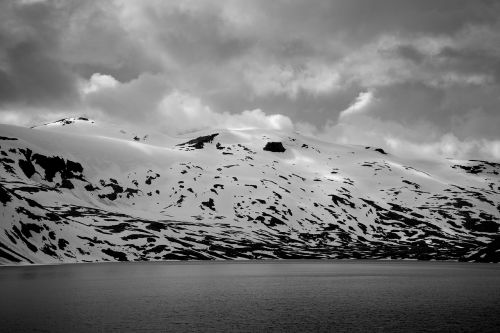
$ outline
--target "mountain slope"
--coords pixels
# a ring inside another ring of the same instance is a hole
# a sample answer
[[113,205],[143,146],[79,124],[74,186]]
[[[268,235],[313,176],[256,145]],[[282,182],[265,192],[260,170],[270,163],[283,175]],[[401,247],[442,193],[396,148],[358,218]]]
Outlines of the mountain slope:
[[431,162],[401,159],[377,148],[335,145],[294,134],[260,130],[232,130],[206,131],[177,138],[126,130],[82,118],[72,118],[30,129],[0,124],[0,263],[38,263],[116,260],[140,260],[262,258],[404,258],[450,260],[499,261],[498,237],[500,222],[500,165],[492,162],[445,160]]

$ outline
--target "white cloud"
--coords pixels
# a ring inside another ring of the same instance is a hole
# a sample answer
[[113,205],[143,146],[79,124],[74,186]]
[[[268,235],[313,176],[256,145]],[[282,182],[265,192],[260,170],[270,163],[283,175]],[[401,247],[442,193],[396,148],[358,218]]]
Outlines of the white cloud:
[[155,111],[165,92],[170,89],[164,77],[160,75],[153,75],[145,73],[133,80],[125,83],[120,83],[108,75],[93,75],[91,81],[92,90],[83,96],[83,102],[91,108],[100,110],[109,116],[135,123],[143,124],[149,121],[154,123],[155,119]]
[[246,110],[240,113],[219,113],[214,111],[209,107],[203,104],[199,98],[179,91],[173,91],[162,99],[158,107],[159,122],[163,130],[172,133],[178,133],[209,128],[247,129],[252,128],[272,129],[288,131],[293,129],[293,122],[287,117],[279,114],[267,115],[261,109],[250,110]]
[[0,123],[3,124],[7,124],[21,126],[27,126],[29,123],[32,117],[24,113],[17,111],[11,111],[4,110],[0,111]]
[[342,118],[351,115],[365,112],[368,108],[368,107],[374,100],[374,96],[373,92],[369,91],[367,92],[363,92],[359,94],[354,102],[348,108],[344,110],[340,113],[339,118]]
[[500,140],[476,140],[472,139],[460,140],[451,133],[447,133],[436,141],[430,142],[417,143],[399,138],[391,137],[385,137],[388,149],[399,155],[422,158],[437,158],[435,157],[448,158],[466,159],[477,158],[484,158],[492,160],[500,160]]
[[236,129],[243,128],[258,128],[271,129],[285,131],[290,131],[294,129],[294,126],[291,120],[286,116],[279,114],[274,114],[268,115],[258,108],[253,110],[246,110],[239,114],[223,114],[226,118],[226,123],[228,128],[232,128]]
[[119,83],[115,78],[110,75],[102,74],[98,73],[94,73],[88,81],[84,85],[82,89],[83,93],[86,94],[92,93],[102,89],[109,88],[115,88]]
[[316,136],[328,141],[332,141],[342,144],[356,144],[365,146],[380,147],[395,155],[409,158],[426,159],[447,158],[500,160],[500,140],[494,139],[478,139],[470,137],[460,138],[450,132],[441,135],[439,128],[429,122],[420,122],[409,125],[393,121],[376,119],[367,114],[360,113],[353,117],[340,118],[338,123],[329,122],[323,128],[315,129],[306,124],[298,124],[297,128],[306,134]]
[[[470,66],[466,69],[457,57],[473,54],[478,58],[478,50],[482,50],[481,54],[486,55],[490,53],[496,58],[500,53],[500,49],[485,45],[478,36],[478,30],[484,32],[488,36],[492,35],[491,31],[469,26],[459,31],[455,36],[441,36],[417,35],[403,36],[389,33],[382,35],[370,42],[357,49],[353,50],[342,59],[337,66],[340,70],[341,77],[347,78],[347,82],[356,82],[364,87],[375,88],[408,82],[420,82],[442,88],[446,88],[456,86],[480,86],[494,82],[494,77],[492,73],[484,70],[483,66]],[[446,51],[455,55],[450,58],[446,57]],[[476,60],[472,57],[466,60],[472,63]],[[405,55],[400,50],[406,50],[410,53]],[[471,44],[473,40],[475,44]]]
[[288,117],[278,114],[268,115],[259,109],[245,110],[239,113],[218,112],[209,107],[201,98],[190,93],[169,87],[165,76],[145,74],[127,83],[120,83],[111,76],[95,73],[83,88],[83,93],[84,102],[102,114],[121,121],[130,121],[132,118],[137,125],[155,128],[168,133],[174,134],[210,128],[257,128],[283,130],[287,131],[293,129],[293,123]]
[[325,64],[307,65],[300,66],[256,63],[244,69],[244,79],[257,96],[276,95],[286,95],[291,98],[296,98],[299,92],[304,92],[314,95],[326,94],[335,89],[340,88],[340,76],[334,67]]

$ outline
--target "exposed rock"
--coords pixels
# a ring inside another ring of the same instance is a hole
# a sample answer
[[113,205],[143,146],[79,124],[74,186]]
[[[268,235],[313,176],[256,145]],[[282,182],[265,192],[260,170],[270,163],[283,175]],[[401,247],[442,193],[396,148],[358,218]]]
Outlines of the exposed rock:
[[382,154],[387,155],[387,153],[381,148],[377,148],[373,150],[377,152],[378,152]]
[[205,143],[212,143],[215,137],[219,135],[218,133],[215,133],[210,135],[198,137],[194,139],[188,141],[184,143],[179,144],[176,146],[190,146],[196,149],[201,149],[203,148]]
[[286,150],[281,142],[267,142],[263,150],[273,152],[285,152]]
[[0,187],[0,202],[4,205],[12,200],[12,196],[9,193],[6,188],[4,188],[1,184]]

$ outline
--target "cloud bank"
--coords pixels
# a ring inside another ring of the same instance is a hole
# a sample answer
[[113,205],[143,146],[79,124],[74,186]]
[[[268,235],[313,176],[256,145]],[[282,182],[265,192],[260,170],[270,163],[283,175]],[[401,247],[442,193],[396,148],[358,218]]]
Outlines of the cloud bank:
[[377,145],[396,152],[418,157],[433,155],[447,157],[500,159],[500,98],[500,2],[492,0],[440,0],[434,1],[384,0],[372,2],[358,0],[320,1],[238,1],[222,0],[140,1],[14,0],[0,2],[0,122],[28,125],[52,120],[56,117],[82,114],[151,126],[170,133],[179,133],[209,127],[258,127],[300,131],[345,143]]

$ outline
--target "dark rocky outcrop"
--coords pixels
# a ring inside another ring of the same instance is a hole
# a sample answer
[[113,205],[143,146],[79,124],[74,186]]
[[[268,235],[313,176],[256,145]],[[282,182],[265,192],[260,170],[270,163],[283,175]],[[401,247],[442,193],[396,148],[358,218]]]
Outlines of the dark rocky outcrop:
[[205,143],[212,143],[214,138],[219,135],[218,133],[214,133],[214,134],[199,137],[191,140],[184,143],[179,144],[176,146],[190,146],[193,148],[197,149],[201,149],[203,148]]
[[17,160],[20,167],[26,176],[27,178],[31,178],[36,172],[35,168],[32,163],[31,161],[31,157],[32,151],[29,149],[20,149],[19,151],[24,155],[25,159],[25,160],[21,159]]
[[497,237],[487,244],[482,247],[478,248],[476,252],[462,259],[464,261],[487,262],[496,263],[500,263],[500,238]]
[[214,200],[211,198],[209,198],[209,200],[205,202],[202,202],[202,205],[209,208],[210,209],[214,211],[215,211],[214,204]]
[[127,258],[126,254],[120,251],[116,251],[109,248],[107,249],[102,249],[101,251],[106,254],[114,258],[115,260],[120,261],[128,261]]
[[4,205],[12,200],[12,196],[11,196],[6,188],[1,185],[0,186],[0,202]]
[[281,142],[267,142],[267,143],[263,149],[263,150],[273,152],[285,152],[286,150]]

